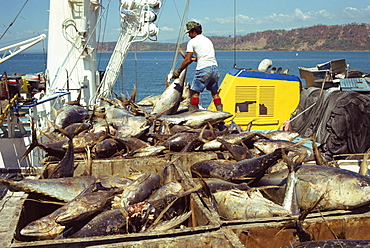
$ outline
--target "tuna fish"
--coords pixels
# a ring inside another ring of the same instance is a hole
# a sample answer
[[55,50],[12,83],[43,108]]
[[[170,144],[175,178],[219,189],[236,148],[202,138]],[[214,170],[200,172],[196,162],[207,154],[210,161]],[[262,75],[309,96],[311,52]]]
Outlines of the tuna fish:
[[133,137],[112,137],[122,146],[127,147],[129,151],[133,151],[142,148],[151,146],[150,145],[150,144],[140,139]]
[[111,176],[113,177],[107,177],[99,178],[98,183],[99,181],[101,185],[106,188],[122,188],[132,183],[134,181],[128,178],[116,176]]
[[24,236],[30,236],[37,237],[40,239],[52,239],[54,238],[62,232],[65,228],[65,226],[55,222],[55,219],[58,214],[60,210],[60,208],[48,215],[32,222],[27,225],[22,229],[21,228],[20,234]]
[[65,205],[60,208],[55,218],[55,222],[60,224],[65,225],[69,223],[78,221],[82,220],[91,215],[101,210],[105,205],[109,197],[118,191],[116,190],[98,191],[92,192],[88,188],[87,190]]
[[103,236],[117,234],[125,232],[126,218],[127,217],[125,213],[119,209],[111,209],[101,213],[96,216],[79,230],[68,237],[74,238],[78,238],[98,236]]
[[135,116],[133,117],[124,117],[120,119],[116,119],[116,120],[112,122],[113,127],[117,130],[116,135],[116,136],[123,137],[138,137],[144,133],[149,127],[148,122],[146,118],[141,116]]
[[259,140],[255,142],[254,143],[255,148],[256,147],[264,153],[270,153],[275,150],[280,148],[284,148],[285,150],[289,151],[288,156],[291,157],[297,157],[304,153],[306,154],[304,161],[309,161],[314,160],[314,157],[313,150],[307,147],[290,141],[282,140]]
[[[299,166],[296,171],[297,180],[296,184],[297,200],[300,208],[306,210],[311,208],[316,204],[317,204],[316,208],[321,210],[342,209],[350,209],[359,207],[370,203],[370,178],[361,175],[357,173],[342,169],[332,167],[320,166]],[[288,169],[265,175],[259,182],[261,186],[284,186],[288,173]],[[282,203],[285,195],[285,187],[277,189],[265,189],[265,191],[271,199],[278,203]]]
[[62,146],[66,143],[68,142],[68,138],[65,138],[57,141],[41,144],[39,143],[37,139],[37,135],[35,125],[33,121],[31,121],[31,128],[32,132],[31,137],[32,138],[31,143],[26,151],[21,157],[22,160],[27,157],[28,154],[36,147],[38,147],[45,151],[48,155],[57,157],[57,158],[61,159],[63,158],[65,154],[65,150]]
[[[84,152],[87,147],[92,148],[93,146],[101,141],[107,137],[107,134],[105,129],[104,131],[96,132],[86,132],[82,133],[77,136],[73,138],[73,144],[74,152]],[[64,148],[68,148],[68,145],[66,144],[65,143]]]
[[176,195],[180,193],[183,189],[182,185],[178,182],[176,181],[172,181],[167,183],[162,186],[148,198],[148,201],[155,201],[164,198],[168,195]]
[[114,119],[121,119],[127,117],[131,117],[135,116],[135,115],[125,109],[121,108],[117,108],[112,106],[108,107],[107,107],[105,112],[106,114],[106,118],[108,121],[108,122]]
[[212,125],[220,122],[232,116],[233,115],[227,112],[214,111],[204,110],[196,110],[198,111],[186,112],[181,114],[171,115],[163,115],[158,118],[159,120],[164,121],[170,124],[177,125],[175,124],[180,124],[191,127],[195,128],[204,126],[205,124],[209,123]]
[[206,183],[212,194],[218,191],[225,191],[233,189],[248,190],[251,188],[245,183],[234,183],[226,181],[221,179],[215,178],[204,178],[204,180]]
[[263,175],[266,170],[273,165],[280,159],[282,158],[282,149],[278,149],[272,153],[250,159],[248,159],[233,163],[232,161],[224,160],[208,160],[199,162],[191,166],[192,173],[199,174],[203,177],[211,177],[218,178],[229,181],[240,180],[252,179],[254,181],[258,181]]
[[253,157],[253,155],[245,145],[244,146],[230,143],[220,138],[216,139],[221,143],[222,143],[225,148],[229,151],[232,156],[236,161],[240,161],[245,159],[249,159]]
[[176,151],[178,152],[182,150],[186,145],[195,139],[199,137],[199,133],[197,132],[190,131],[188,132],[184,132],[176,134],[167,139],[162,145],[172,151]]
[[[232,144],[239,145],[243,142],[245,142],[252,139],[256,136],[256,133],[252,132],[244,132],[235,134],[222,135],[221,137],[217,137],[223,140]],[[218,150],[221,148],[222,144],[219,140],[215,139],[202,145],[202,150]]]
[[264,134],[266,137],[272,140],[282,140],[291,141],[298,137],[300,133],[288,131],[272,131]]
[[72,177],[74,172],[74,153],[73,138],[73,134],[68,133],[63,129],[58,129],[62,132],[69,138],[67,151],[62,159],[58,164],[51,172],[48,177],[49,178],[57,178],[68,177]]
[[54,238],[58,235],[64,230],[66,225],[72,222],[80,221],[93,214],[97,212],[103,208],[108,198],[115,192],[114,190],[108,191],[102,191],[92,192],[90,187],[83,192],[71,201],[63,206],[59,208],[50,214],[46,216],[31,222],[22,229],[20,233],[25,236],[35,236],[39,238]]
[[164,146],[150,146],[148,147],[143,147],[136,150],[130,153],[135,157],[139,157],[154,156],[162,153],[167,148]]
[[76,105],[71,106],[70,104],[63,109],[61,113],[58,114],[55,120],[55,125],[59,128],[63,128],[63,129],[70,125],[70,124],[80,122],[87,117],[88,113],[88,111],[86,108]]
[[108,158],[112,156],[117,153],[120,149],[119,148],[119,144],[115,139],[111,138],[108,138],[101,141],[94,146],[92,150],[93,156],[95,158]]
[[4,185],[11,191],[22,191],[28,193],[34,192],[49,196],[63,201],[68,202],[72,200],[87,188],[88,188],[95,184],[96,178],[89,176],[82,177],[74,177],[51,179],[41,179],[37,180],[25,179],[18,181],[13,180],[9,179],[5,179],[1,178],[0,183]]
[[[166,89],[161,95],[157,102],[155,104],[152,110],[151,114],[160,114],[171,115],[176,113],[182,99],[183,88],[184,86],[184,81],[183,76],[179,78],[174,80]],[[185,70],[184,72],[181,74],[184,74]]]
[[213,194],[218,204],[219,213],[221,217],[227,220],[239,219],[258,218],[263,218],[279,216],[289,216],[290,212],[279,205],[263,197],[261,193],[257,190],[250,190],[244,191],[236,189],[225,191],[220,191]]
[[157,174],[146,174],[141,176],[132,183],[125,188],[121,195],[115,197],[115,201],[114,205],[115,205],[119,208],[124,208],[136,203],[140,202],[144,200],[151,195],[153,191],[160,187],[161,177]]

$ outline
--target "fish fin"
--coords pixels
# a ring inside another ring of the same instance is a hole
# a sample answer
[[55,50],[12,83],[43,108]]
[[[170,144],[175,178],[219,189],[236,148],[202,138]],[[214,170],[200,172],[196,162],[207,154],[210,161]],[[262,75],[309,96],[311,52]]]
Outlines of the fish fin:
[[364,155],[363,159],[360,165],[359,174],[366,176],[368,176],[368,166],[367,161],[369,157],[370,153],[370,148],[369,148]]
[[129,100],[129,102],[135,102],[137,94],[137,86],[135,83],[133,90],[133,91]]
[[[218,204],[206,182],[204,180],[200,173],[199,173],[196,171],[192,170],[191,173],[197,177],[201,184],[203,189],[203,191],[207,198],[210,199],[212,208],[218,212],[219,214],[218,205]],[[207,204],[206,205],[207,207]]]
[[162,222],[150,229],[152,231],[165,231],[174,228],[182,223],[190,217],[192,213],[192,210],[189,210],[189,211],[181,215],[175,217],[170,220]]
[[326,165],[326,163],[325,163],[321,153],[318,147],[317,148],[316,139],[316,134],[315,132],[312,136],[312,146],[315,159],[317,165]]
[[24,162],[23,161],[28,155],[35,147],[40,146],[39,141],[38,143],[37,136],[35,126],[33,119],[31,119],[31,132],[32,130],[31,138],[31,142],[28,148],[25,152],[21,157],[20,163]]
[[[51,110],[54,116],[54,118],[55,120],[58,114],[58,111],[53,107],[51,107]],[[62,112],[61,109],[60,112]]]
[[247,130],[249,132],[251,130],[253,122],[257,120],[257,118],[252,120],[247,124],[246,132]]

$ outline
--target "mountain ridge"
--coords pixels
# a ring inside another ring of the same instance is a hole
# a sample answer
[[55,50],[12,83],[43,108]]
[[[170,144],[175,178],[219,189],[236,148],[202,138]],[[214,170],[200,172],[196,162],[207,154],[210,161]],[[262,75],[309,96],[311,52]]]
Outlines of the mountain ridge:
[[[235,46],[234,43],[234,38],[223,36],[209,36],[213,43],[216,51],[225,50],[225,51],[232,50],[243,51],[365,51],[370,51],[370,24],[364,24],[351,23],[343,25],[317,25],[309,27],[286,30],[268,30],[235,37]],[[143,42],[134,44],[129,51],[174,51],[177,44],[171,43]],[[116,42],[104,42],[98,44],[98,52],[113,52]],[[184,50],[187,44],[184,43],[180,45]]]

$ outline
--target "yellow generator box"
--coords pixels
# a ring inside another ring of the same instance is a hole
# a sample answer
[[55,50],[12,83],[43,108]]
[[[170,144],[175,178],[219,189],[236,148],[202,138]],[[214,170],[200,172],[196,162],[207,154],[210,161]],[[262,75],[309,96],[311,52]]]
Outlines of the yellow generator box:
[[[252,70],[240,69],[233,68],[226,75],[220,87],[220,95],[223,105],[223,111],[228,112],[233,114],[233,121],[240,126],[245,127],[252,121],[252,130],[269,129],[277,129],[282,127],[284,121],[289,120],[291,114],[298,105],[300,99],[301,83],[299,76],[281,74],[277,74]],[[216,110],[213,101],[208,108],[210,110]]]

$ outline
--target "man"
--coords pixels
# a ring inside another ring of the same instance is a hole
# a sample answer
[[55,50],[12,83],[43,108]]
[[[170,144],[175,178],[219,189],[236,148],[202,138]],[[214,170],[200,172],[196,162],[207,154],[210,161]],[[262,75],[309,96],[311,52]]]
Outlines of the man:
[[[188,42],[185,57],[180,66],[173,74],[173,78],[178,78],[181,72],[193,61],[197,61],[196,72],[190,88],[190,98],[191,96],[189,111],[198,109],[199,99],[199,94],[204,91],[205,88],[211,92],[217,111],[223,111],[221,99],[218,93],[218,82],[219,78],[218,65],[215,56],[214,46],[210,39],[202,35],[202,26],[198,23],[194,21],[191,21],[186,24],[188,36],[192,39]],[[195,58],[192,58],[194,54]]]

